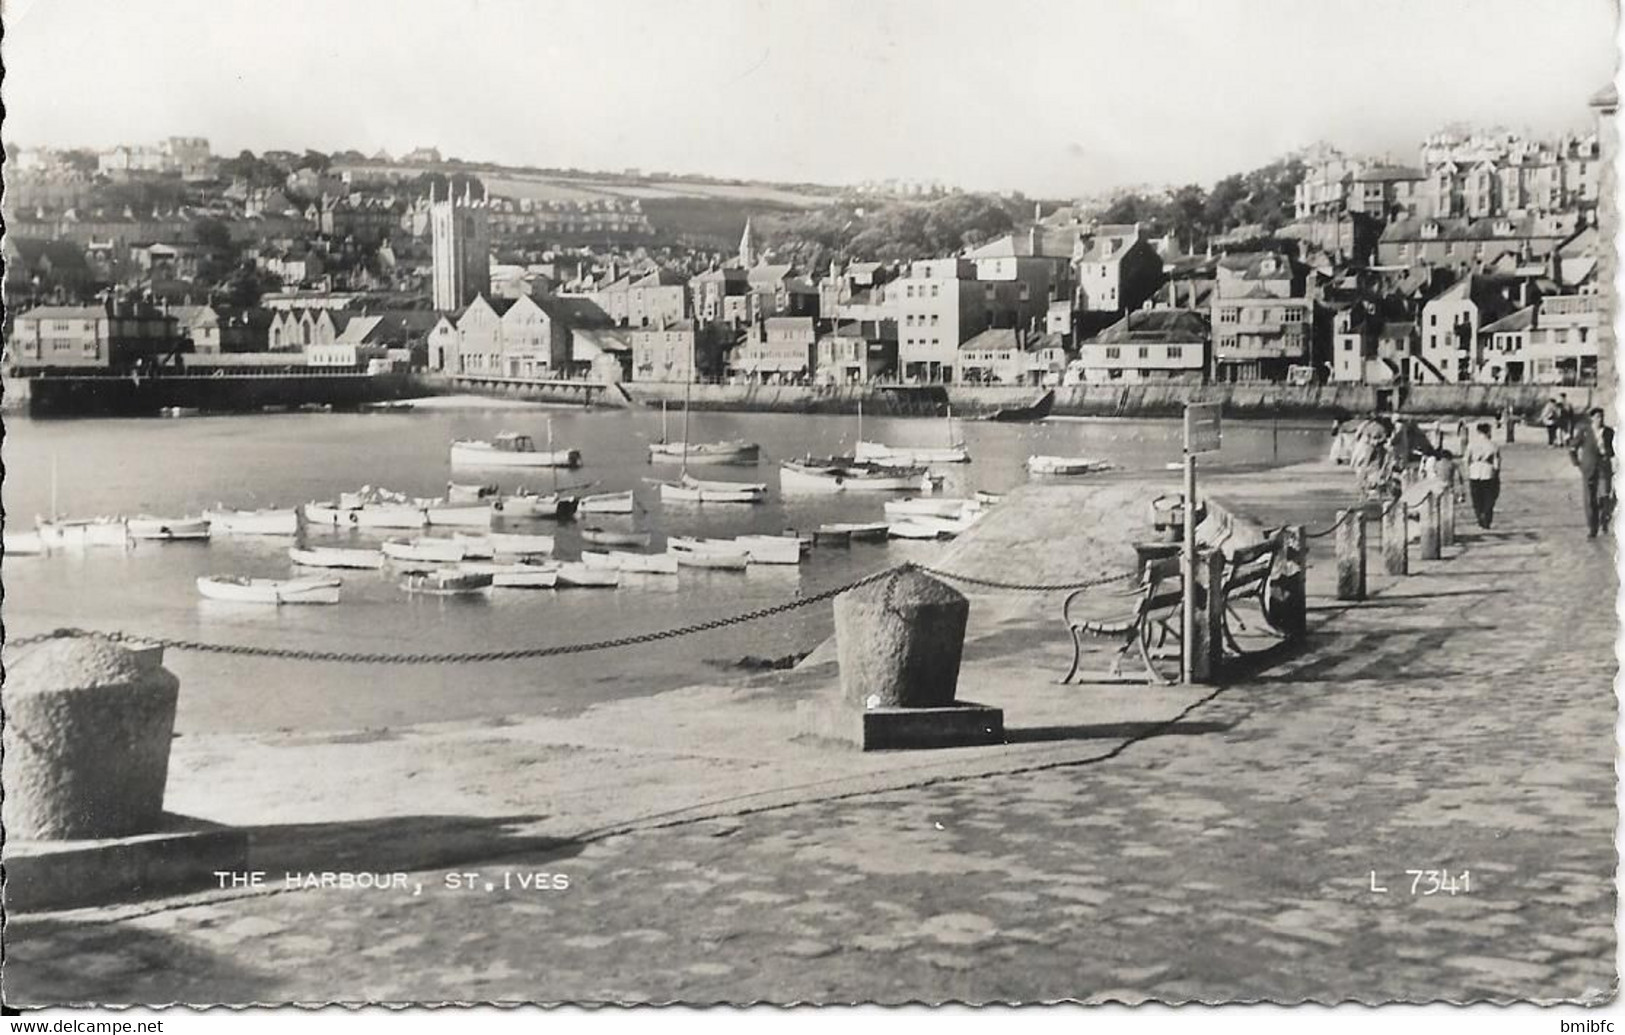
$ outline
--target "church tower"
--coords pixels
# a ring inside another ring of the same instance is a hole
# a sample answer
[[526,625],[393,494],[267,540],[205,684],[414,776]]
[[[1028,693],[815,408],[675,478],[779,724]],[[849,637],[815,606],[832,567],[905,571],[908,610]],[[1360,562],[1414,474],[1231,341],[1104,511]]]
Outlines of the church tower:
[[757,264],[758,256],[758,249],[751,222],[748,216],[740,243],[738,256],[740,267],[749,270]]
[[481,199],[473,199],[469,186],[465,183],[462,197],[449,190],[446,199],[437,199],[431,183],[430,218],[432,237],[433,306],[438,311],[452,311],[468,304],[476,297],[489,294],[490,235],[487,203],[489,197],[483,190]]

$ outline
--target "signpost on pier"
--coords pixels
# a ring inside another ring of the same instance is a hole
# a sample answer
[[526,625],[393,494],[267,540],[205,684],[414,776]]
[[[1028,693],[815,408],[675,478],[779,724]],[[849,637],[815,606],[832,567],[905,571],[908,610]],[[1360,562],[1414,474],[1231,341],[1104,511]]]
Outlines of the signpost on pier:
[[[1199,453],[1218,452],[1222,445],[1221,403],[1191,403],[1186,405],[1184,413],[1183,455],[1184,471],[1184,518],[1182,564],[1183,591],[1182,596],[1182,679],[1187,684],[1195,681],[1196,665],[1196,588],[1197,582],[1196,542],[1196,457]],[[1219,592],[1221,587],[1209,586],[1208,593]]]

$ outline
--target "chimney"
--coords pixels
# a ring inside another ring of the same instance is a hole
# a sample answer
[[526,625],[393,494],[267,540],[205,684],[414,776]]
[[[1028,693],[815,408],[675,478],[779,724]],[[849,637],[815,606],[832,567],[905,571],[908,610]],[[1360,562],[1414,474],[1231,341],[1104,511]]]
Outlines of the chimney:
[[1035,256],[1040,255],[1040,231],[1036,223],[1029,230],[1029,245],[1031,253]]
[[1042,203],[1035,200],[1034,207],[1034,216],[1033,216],[1035,223],[1041,221],[1042,217]]

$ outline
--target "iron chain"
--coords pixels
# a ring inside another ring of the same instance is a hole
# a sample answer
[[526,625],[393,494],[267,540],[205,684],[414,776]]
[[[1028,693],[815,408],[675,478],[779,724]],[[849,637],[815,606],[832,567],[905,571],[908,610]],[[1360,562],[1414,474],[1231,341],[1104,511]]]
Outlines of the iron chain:
[[[584,653],[652,643],[716,630],[765,619],[828,600],[852,590],[888,577],[888,602],[895,576],[911,565],[883,569],[836,587],[752,611],[675,628],[592,642],[490,651],[398,653],[298,649],[238,644],[226,644],[66,627],[6,641],[6,648],[19,648],[61,638],[97,638],[111,642],[156,646],[200,653],[317,662],[364,664],[463,664],[514,661]],[[922,566],[912,566],[939,577],[973,585],[1033,592],[1050,592],[1083,588],[1128,579],[1128,574],[1064,584],[1017,584],[966,576]]]

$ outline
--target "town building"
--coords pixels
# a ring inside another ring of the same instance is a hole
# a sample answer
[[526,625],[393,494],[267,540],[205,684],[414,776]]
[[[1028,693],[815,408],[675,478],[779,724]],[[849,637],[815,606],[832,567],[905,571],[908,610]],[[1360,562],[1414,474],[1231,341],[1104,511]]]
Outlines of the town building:
[[7,346],[12,364],[18,368],[59,367],[125,369],[168,358],[184,350],[187,341],[179,334],[175,317],[159,307],[144,302],[111,299],[99,306],[41,306],[16,315]]
[[1608,324],[1606,299],[1601,293],[1547,296],[1539,300],[1527,336],[1527,369],[1530,383],[1581,386],[1596,386],[1599,382],[1599,365],[1604,328]]
[[1059,385],[1064,377],[1068,359],[1061,336],[1034,332],[1019,328],[988,328],[960,345],[960,380],[965,383],[1020,385]]
[[1100,226],[1088,237],[1080,237],[1073,255],[1078,309],[1083,312],[1110,313],[1136,309],[1150,297],[1161,284],[1163,263],[1155,248],[1144,240],[1140,223],[1129,226]]
[[753,326],[733,351],[729,364],[732,373],[754,381],[780,383],[811,379],[816,361],[816,337],[815,322],[811,316],[795,317],[770,317]]
[[1305,269],[1287,256],[1269,252],[1227,255],[1216,264],[1217,279],[1212,302],[1212,376],[1217,382],[1286,381],[1294,366],[1314,366],[1314,306]]
[[873,320],[837,320],[829,332],[821,335],[818,340],[814,369],[816,383],[831,385],[868,383],[896,375],[898,348],[896,321],[891,319]]
[[1426,300],[1420,310],[1420,346],[1416,373],[1423,383],[1444,383],[1491,382],[1497,376],[1484,367],[1506,369],[1503,360],[1492,363],[1480,348],[1481,332],[1488,326],[1529,305],[1532,299],[1529,280],[1525,278],[1479,274],[1469,274],[1458,279]]
[[1381,266],[1404,267],[1423,265],[1452,268],[1462,273],[1489,265],[1508,253],[1521,260],[1542,261],[1553,254],[1562,243],[1575,235],[1580,227],[1577,213],[1563,213],[1546,215],[1502,216],[1475,219],[1455,218],[1401,219],[1385,227],[1377,247],[1377,260]]
[[1156,308],[1128,312],[1120,320],[1078,345],[1077,356],[1069,366],[1069,378],[1073,383],[1096,384],[1177,381],[1201,382],[1207,374],[1211,329],[1206,315],[1194,309]]

